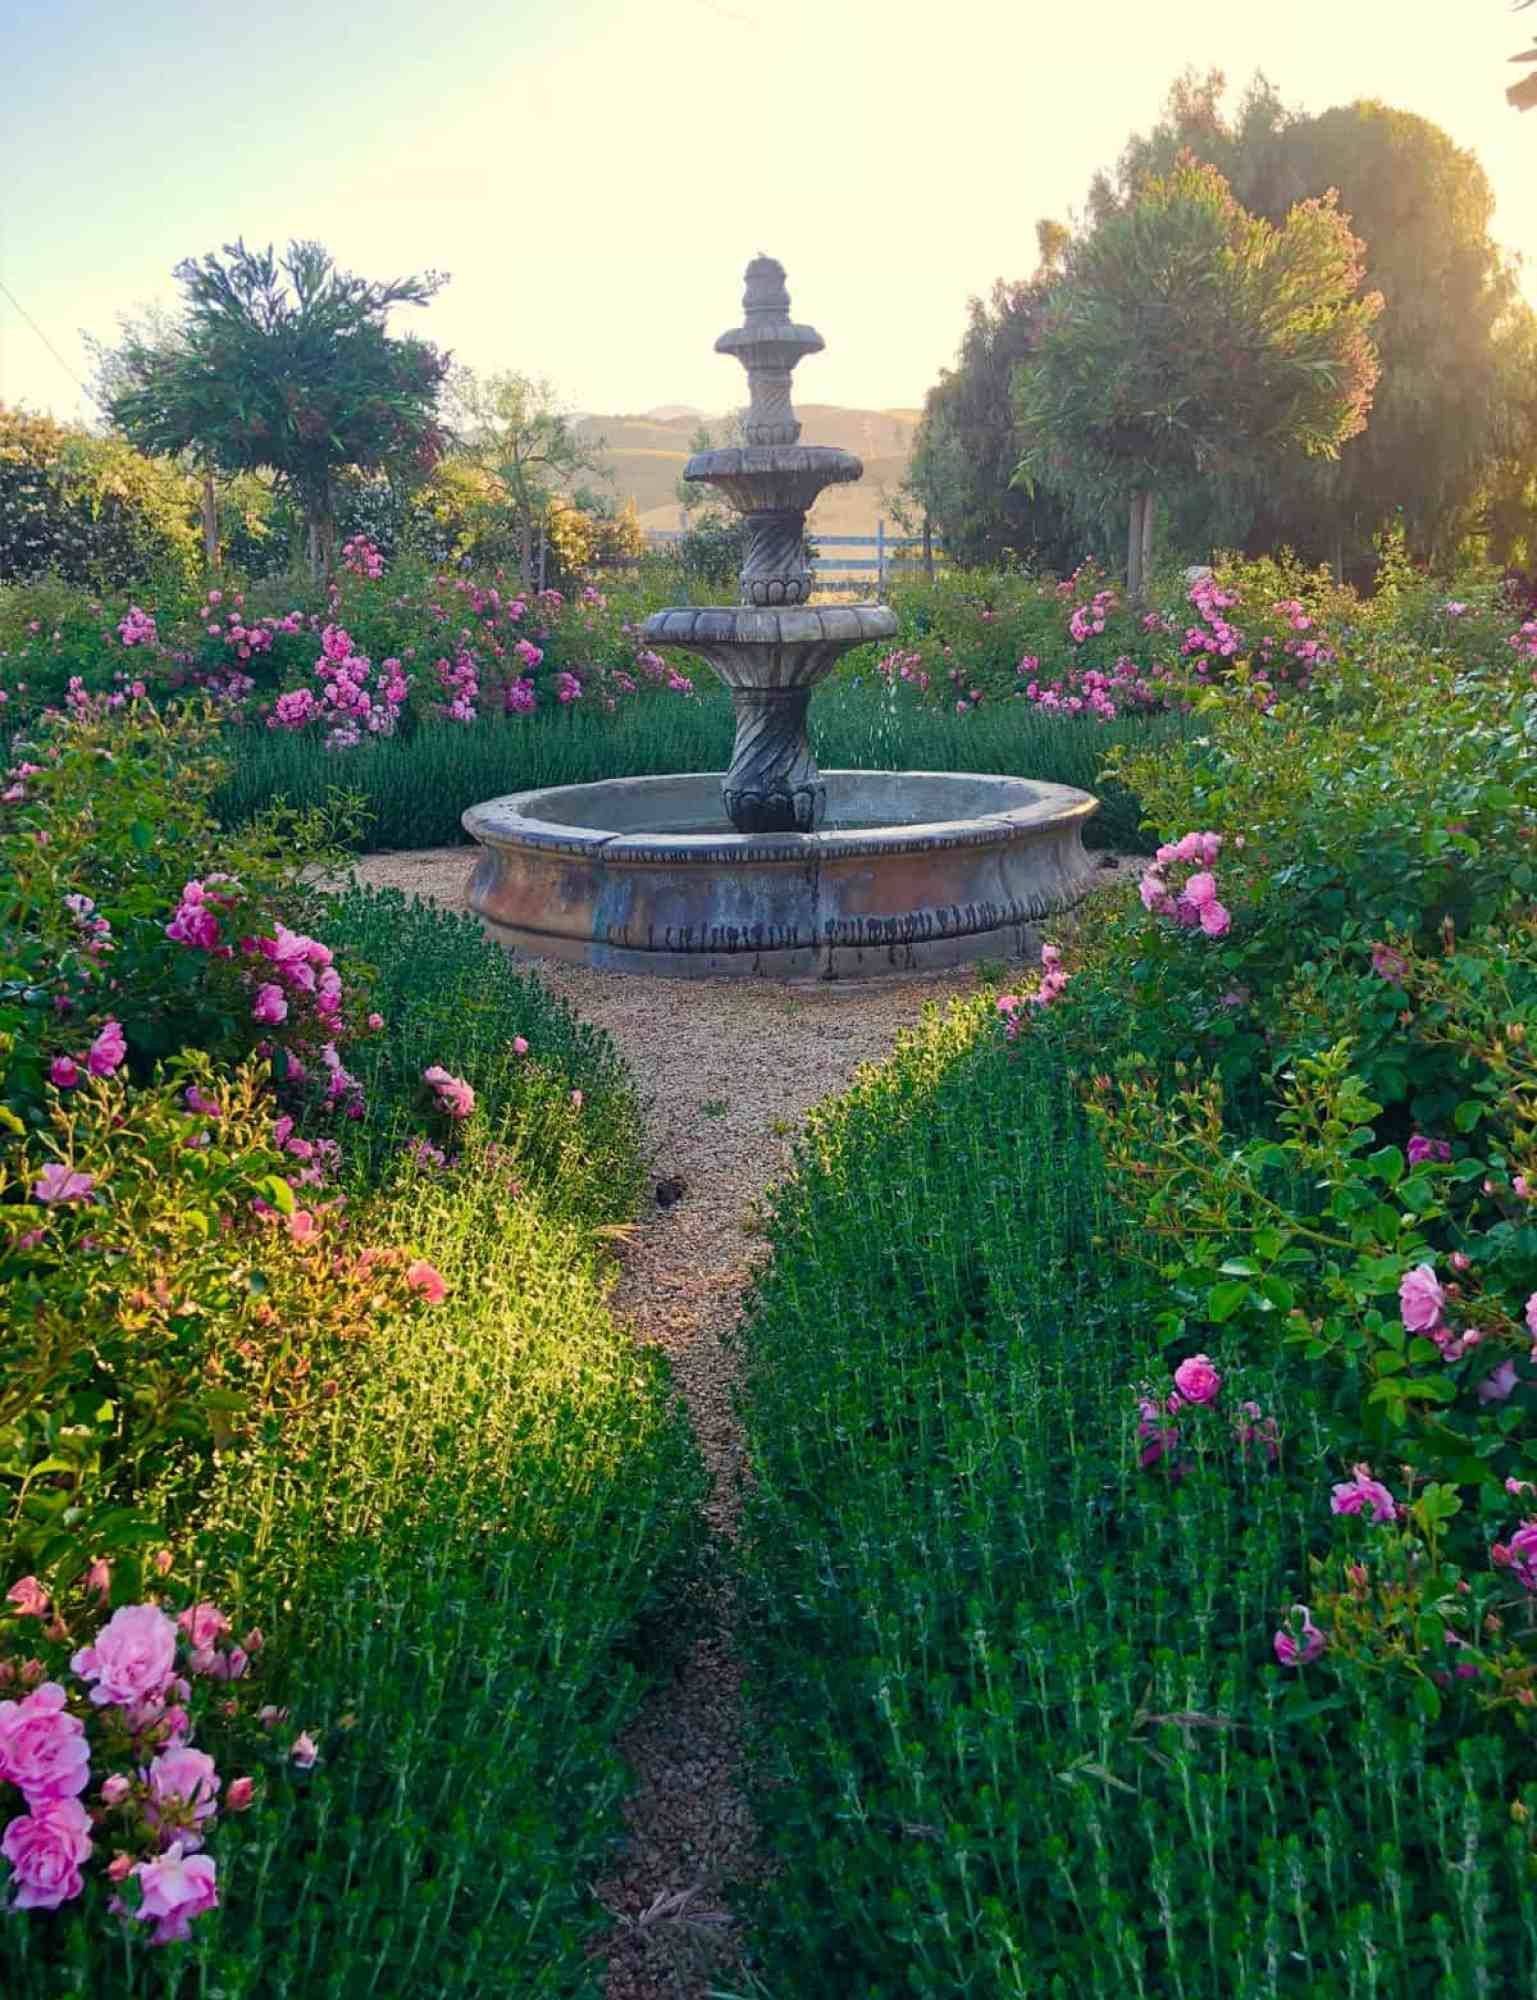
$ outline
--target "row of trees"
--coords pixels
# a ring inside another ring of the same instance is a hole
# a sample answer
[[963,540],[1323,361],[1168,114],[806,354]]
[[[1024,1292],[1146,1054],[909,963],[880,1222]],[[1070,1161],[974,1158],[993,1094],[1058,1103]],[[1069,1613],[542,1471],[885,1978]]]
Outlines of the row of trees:
[[929,394],[909,476],[911,491],[961,560],[998,560],[1007,552],[1057,568],[1118,537],[1134,515],[1133,565],[1147,537],[1149,494],[1157,494],[1172,545],[1194,555],[1218,545],[1293,548],[1353,575],[1370,566],[1376,535],[1397,523],[1417,555],[1443,555],[1474,534],[1499,558],[1530,560],[1537,538],[1537,324],[1517,290],[1514,270],[1488,235],[1493,199],[1479,162],[1424,119],[1369,102],[1308,116],[1289,112],[1261,79],[1229,117],[1220,73],[1176,83],[1158,127],[1129,141],[1115,174],[1096,179],[1081,229],[1040,224],[1036,273],[973,302],[957,364]]
[[240,243],[176,267],[183,295],[180,313],[124,322],[120,343],[97,349],[97,395],[117,435],[156,463],[185,466],[203,481],[205,551],[212,562],[224,538],[215,488],[255,480],[271,494],[269,520],[298,517],[316,573],[332,573],[341,537],[362,527],[383,543],[412,539],[429,554],[514,562],[525,584],[533,582],[536,543],[543,540],[572,566],[602,541],[625,553],[641,540],[632,514],[618,513],[590,484],[601,471],[602,440],[582,435],[558,407],[548,384],[511,372],[478,377],[423,338],[390,331],[392,313],[428,304],[447,280],[436,272],[380,283],[344,272],[319,243],[294,242],[283,257]]

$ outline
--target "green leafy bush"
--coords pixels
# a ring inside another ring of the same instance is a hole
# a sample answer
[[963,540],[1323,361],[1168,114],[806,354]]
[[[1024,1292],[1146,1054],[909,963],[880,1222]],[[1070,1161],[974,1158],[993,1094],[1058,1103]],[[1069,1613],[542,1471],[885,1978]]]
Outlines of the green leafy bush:
[[[334,898],[318,886],[335,865],[304,822],[273,815],[226,835],[207,811],[222,774],[205,718],[82,693],[42,730],[0,799],[0,881],[7,918],[0,969],[0,1323],[0,1692],[57,1685],[97,1747],[70,1835],[85,1873],[0,1927],[0,1986],[9,1996],[366,1993],[387,1973],[411,1993],[594,1995],[604,1914],[592,1888],[615,1839],[626,1774],[615,1743],[652,1667],[677,1641],[700,1556],[702,1472],[664,1361],[612,1319],[606,1235],[632,1211],[644,1168],[641,1110],[611,1044],[518,972],[470,921],[355,890]],[[184,1605],[189,1588],[202,1609],[246,1634],[239,1665],[186,1662],[203,1741],[242,1779],[197,1816],[216,1883],[183,1942],[160,1941],[132,1915],[143,1884],[107,1872],[166,1841],[172,1822],[137,1804],[178,1709],[102,1708],[77,1685],[110,1612]],[[0,1821],[35,1832],[48,1805],[17,1789],[6,1740],[0,1744]],[[230,1714],[203,1681],[221,1675],[242,1682]]]

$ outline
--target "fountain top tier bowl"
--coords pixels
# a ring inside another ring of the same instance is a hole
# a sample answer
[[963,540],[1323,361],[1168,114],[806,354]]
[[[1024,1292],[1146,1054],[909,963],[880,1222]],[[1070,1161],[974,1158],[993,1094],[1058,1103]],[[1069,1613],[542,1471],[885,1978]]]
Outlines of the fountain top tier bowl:
[[469,902],[501,935],[531,951],[615,969],[678,976],[858,977],[1028,952],[1034,923],[1078,900],[1091,878],[1081,832],[1097,803],[1088,793],[1020,778],[909,772],[818,771],[806,730],[811,692],[850,648],[891,639],[898,622],[883,604],[812,606],[805,514],[823,487],[861,477],[861,461],[843,450],[801,445],[789,389],[794,366],[824,345],[815,330],[791,321],[783,268],[761,256],[747,267],[743,323],[715,343],[746,366],[751,400],[740,446],[696,455],[684,476],[719,488],[743,517],[746,543],[738,606],[676,607],[654,613],[643,628],[647,644],[684,650],[707,661],[731,692],[737,731],[728,772],[629,779],[516,794],[468,810],[463,824],[481,847]]
[[483,850],[469,891],[471,905],[505,937],[533,953],[619,970],[682,977],[858,978],[948,966],[982,957],[1011,958],[1030,952],[1033,924],[1079,900],[1092,874],[1081,831],[1098,806],[1085,791],[1013,777],[919,772],[830,771],[824,774],[828,812],[819,832],[742,836],[724,818],[713,773],[625,779],[517,793],[470,809],[463,824]]

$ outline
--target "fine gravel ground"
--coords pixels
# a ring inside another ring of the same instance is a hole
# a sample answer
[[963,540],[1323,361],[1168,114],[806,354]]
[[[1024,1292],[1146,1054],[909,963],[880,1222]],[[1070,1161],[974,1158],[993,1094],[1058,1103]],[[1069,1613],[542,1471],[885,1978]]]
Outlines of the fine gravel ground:
[[[626,1248],[614,1303],[639,1338],[666,1351],[712,1473],[709,1522],[726,1539],[734,1534],[743,1451],[732,1408],[735,1363],[727,1342],[759,1243],[758,1203],[789,1165],[793,1138],[813,1105],[848,1085],[859,1065],[884,1058],[900,1029],[916,1023],[925,1004],[976,988],[972,968],[862,982],[680,981],[611,973],[542,960],[531,962],[548,986],[615,1039],[650,1107],[656,1198]],[[637,1779],[627,1805],[628,1843],[599,1891],[618,1924],[608,1954],[606,2000],[704,2000],[715,1984],[729,1986],[737,1952],[723,1886],[754,1868],[751,1821],[740,1783],[740,1674],[732,1643],[729,1586],[720,1585],[705,1632],[638,1712],[622,1746]],[[366,857],[352,871],[362,881],[462,908],[475,850],[456,848]],[[1106,884],[1137,864],[1107,857]]]

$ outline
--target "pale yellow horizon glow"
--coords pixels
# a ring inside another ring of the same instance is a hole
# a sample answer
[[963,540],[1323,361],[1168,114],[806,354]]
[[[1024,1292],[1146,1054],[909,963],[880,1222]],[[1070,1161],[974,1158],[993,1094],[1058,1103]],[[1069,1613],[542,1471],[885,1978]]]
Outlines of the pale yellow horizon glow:
[[[176,299],[169,267],[242,232],[249,241],[318,236],[345,266],[376,277],[437,266],[453,278],[430,310],[403,319],[479,369],[510,368],[550,378],[571,408],[621,413],[677,402],[722,411],[739,400],[740,372],[711,343],[737,317],[742,264],[761,249],[787,265],[795,314],[820,327],[828,346],[797,377],[802,400],[887,408],[917,406],[960,339],[968,296],[1033,268],[1035,219],[1079,210],[1094,170],[1112,166],[1129,133],[1154,122],[1171,81],[1184,66],[1224,68],[1236,95],[1258,68],[1300,109],[1375,97],[1430,118],[1479,155],[1496,193],[1495,238],[1524,261],[1523,284],[1537,300],[1537,113],[1518,115],[1502,96],[1533,23],[1500,0],[1293,0],[1289,6],[1111,0],[1079,7],[977,0],[922,6],[862,0],[581,0],[559,9],[528,0],[448,23],[433,10],[385,6],[373,30],[350,9],[278,0],[270,38],[231,5],[212,5],[207,45],[171,75],[141,81],[162,96],[158,146],[93,139],[91,100],[58,118],[23,109],[0,242],[0,276],[57,347],[70,372],[0,298],[0,398],[74,417],[90,411],[72,376],[89,374],[80,330],[111,338],[115,311]],[[119,12],[64,6],[76,43],[135,92],[136,33]],[[332,91],[307,80],[292,38],[309,21],[341,51]],[[36,8],[18,60],[46,65],[60,10]]]

